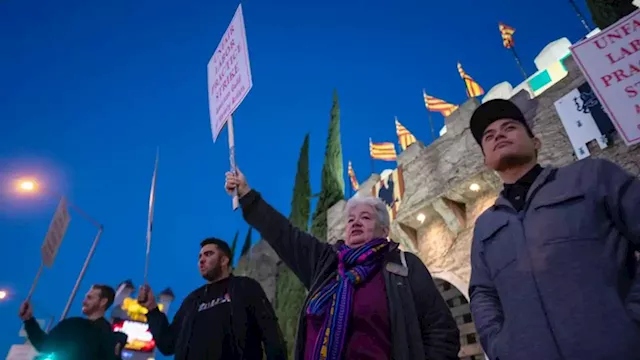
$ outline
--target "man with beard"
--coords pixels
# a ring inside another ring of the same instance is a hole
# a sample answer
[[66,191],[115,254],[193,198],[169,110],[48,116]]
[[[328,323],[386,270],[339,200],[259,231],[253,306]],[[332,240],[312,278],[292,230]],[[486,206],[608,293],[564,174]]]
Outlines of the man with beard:
[[227,242],[214,238],[208,238],[201,242],[198,262],[200,273],[207,283],[189,294],[182,303],[171,324],[165,314],[159,310],[152,291],[148,286],[141,287],[138,298],[139,303],[149,310],[147,315],[149,327],[159,351],[165,355],[175,355],[175,360],[261,360],[263,356],[263,347],[268,360],[277,360],[286,359],[286,347],[273,309],[259,283],[251,278],[231,275],[232,254]]
[[120,353],[123,345],[120,333],[114,333],[110,324],[105,318],[106,311],[113,303],[115,295],[114,289],[106,285],[96,285],[92,286],[82,302],[82,311],[86,318],[74,317],[63,320],[52,329],[48,334],[43,331],[33,316],[33,308],[29,301],[24,301],[20,308],[19,316],[24,322],[25,330],[29,340],[36,350],[42,353],[53,353],[56,359],[75,360],[84,360],[88,359],[107,360],[120,359]]
[[480,106],[472,116],[470,126],[472,134],[482,149],[486,165],[497,172],[505,186],[494,204],[476,220],[471,253],[470,307],[483,347],[490,359],[511,360],[583,360],[640,359],[640,285],[634,251],[640,248],[640,181],[613,163],[602,159],[585,159],[560,168],[542,167],[537,164],[537,155],[542,143],[533,134],[517,106],[508,100],[491,100]]

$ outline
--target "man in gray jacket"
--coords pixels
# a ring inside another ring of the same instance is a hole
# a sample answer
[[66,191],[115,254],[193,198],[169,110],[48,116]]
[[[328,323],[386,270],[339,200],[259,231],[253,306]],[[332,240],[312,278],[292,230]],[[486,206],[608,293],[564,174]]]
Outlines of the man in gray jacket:
[[470,125],[473,136],[481,147],[488,167],[496,171],[504,183],[504,189],[495,203],[476,220],[471,255],[472,271],[470,285],[471,311],[484,349],[491,360],[584,360],[640,359],[640,285],[634,251],[640,248],[640,181],[613,163],[600,159],[585,159],[561,168],[544,168],[537,164],[537,153],[542,145],[528,126],[522,113],[511,101],[494,99],[481,105],[473,114]]

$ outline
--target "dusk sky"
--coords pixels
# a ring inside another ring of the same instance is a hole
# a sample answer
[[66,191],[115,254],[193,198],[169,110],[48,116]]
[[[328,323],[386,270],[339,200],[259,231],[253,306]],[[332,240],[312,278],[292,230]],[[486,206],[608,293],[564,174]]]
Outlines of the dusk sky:
[[[69,315],[80,315],[81,300],[91,283],[116,285],[127,278],[140,286],[143,277],[148,199],[156,147],[161,148],[149,282],[156,292],[171,286],[177,298],[170,312],[175,312],[184,296],[203,283],[196,266],[200,240],[213,235],[230,241],[238,229],[243,240],[248,228],[223,189],[225,172],[229,167],[226,129],[214,145],[209,122],[206,65],[238,6],[238,1],[170,1],[2,0],[0,6],[0,286],[11,293],[0,305],[0,358],[5,356],[11,344],[20,343],[18,307],[28,292],[40,262],[40,247],[58,201],[56,193],[63,194],[104,225],[104,234]],[[351,160],[360,182],[371,173],[367,139],[396,142],[394,115],[423,143],[431,142],[427,112],[422,97],[422,91],[456,104],[466,101],[465,89],[456,69],[456,61],[487,90],[502,80],[518,85],[523,79],[510,52],[503,47],[498,28],[499,20],[516,28],[515,45],[529,74],[535,71],[533,59],[547,43],[565,36],[574,42],[586,34],[568,1],[540,0],[533,2],[507,0],[421,1],[338,1],[248,0],[243,3],[254,86],[235,115],[237,162],[251,183],[276,208],[288,215],[299,150],[306,132],[311,136],[310,160],[313,192],[318,193],[333,89],[338,89],[341,108],[341,131],[346,177],[347,161]],[[44,272],[33,298],[36,318],[59,318],[97,230],[75,211],[54,266]],[[23,176],[35,176],[50,193],[26,196],[14,193],[12,181]],[[396,164],[379,161],[375,164],[377,173]],[[443,116],[433,113],[436,132],[443,126]]]

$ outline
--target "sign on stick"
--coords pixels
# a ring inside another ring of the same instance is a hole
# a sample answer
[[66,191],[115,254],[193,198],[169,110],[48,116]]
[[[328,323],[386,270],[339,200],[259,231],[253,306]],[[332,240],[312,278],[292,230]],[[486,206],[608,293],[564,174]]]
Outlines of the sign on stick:
[[575,60],[590,84],[623,140],[628,146],[640,143],[640,9],[636,11],[592,37],[586,39],[572,46],[571,51]]
[[252,86],[252,80],[248,52],[247,41],[241,4],[239,5],[231,22],[214,53],[207,66],[210,119],[214,142],[230,117],[247,95]]
[[71,219],[67,206],[66,198],[62,197],[54,215],[41,249],[42,260],[44,265],[50,268],[52,265],[56,256]]

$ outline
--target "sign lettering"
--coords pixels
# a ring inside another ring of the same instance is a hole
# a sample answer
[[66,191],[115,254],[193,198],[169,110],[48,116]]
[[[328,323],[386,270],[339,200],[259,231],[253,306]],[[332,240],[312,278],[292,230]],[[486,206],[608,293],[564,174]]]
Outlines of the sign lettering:
[[616,128],[628,146],[640,143],[640,10],[638,10],[603,31],[574,45],[571,50],[575,59]]

